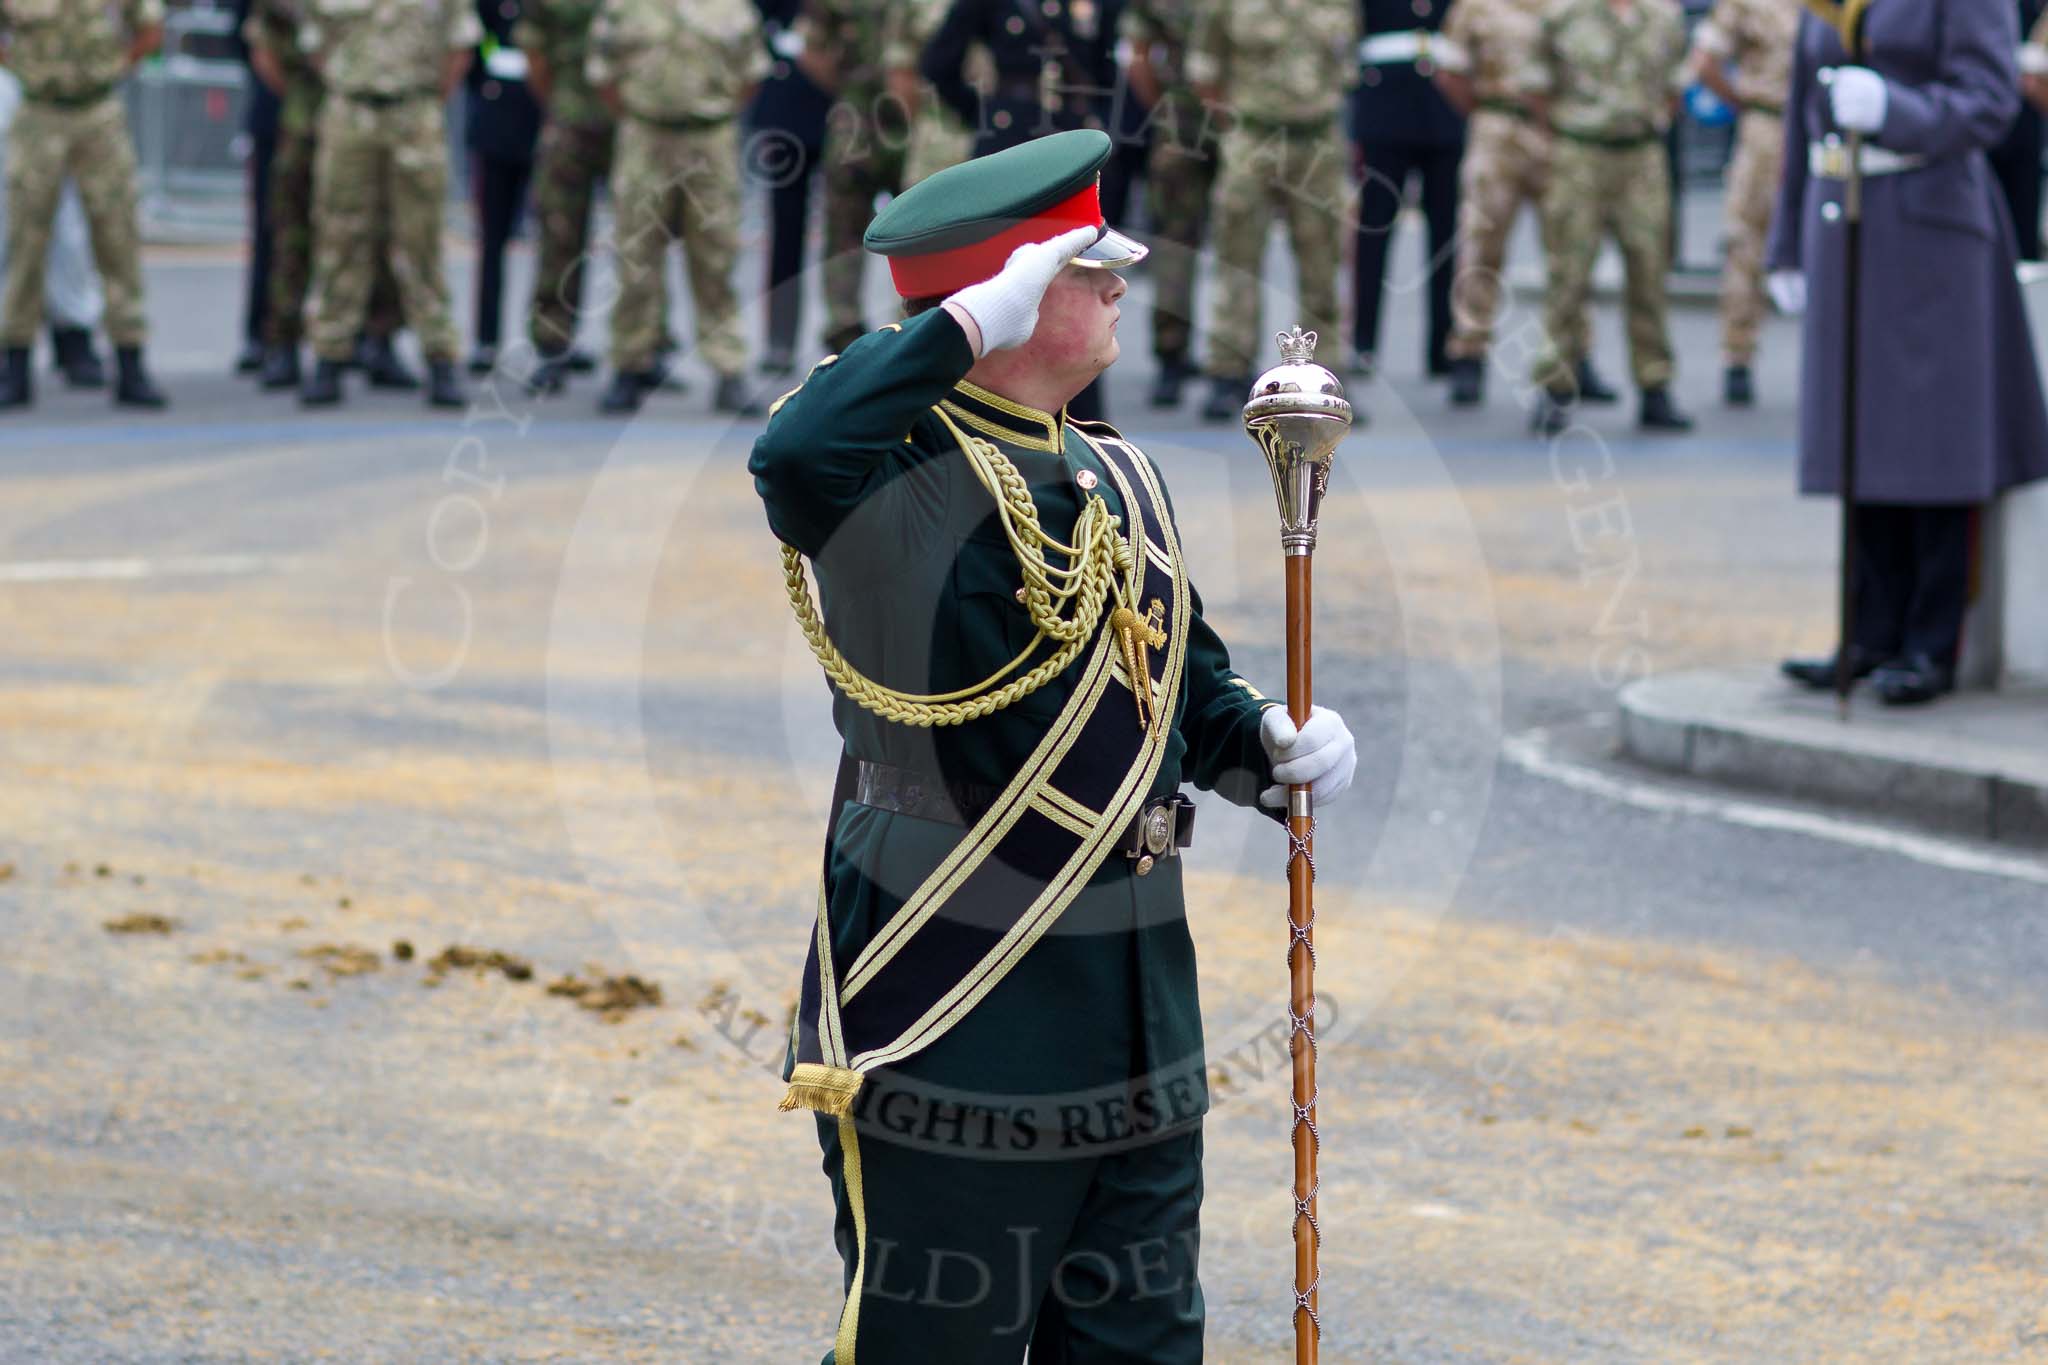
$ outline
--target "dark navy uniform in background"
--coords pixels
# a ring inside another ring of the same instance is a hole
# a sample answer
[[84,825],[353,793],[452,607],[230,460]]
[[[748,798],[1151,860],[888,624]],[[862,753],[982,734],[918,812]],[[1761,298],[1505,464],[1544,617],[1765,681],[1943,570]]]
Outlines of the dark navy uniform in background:
[[243,131],[250,140],[248,189],[251,205],[251,249],[247,273],[247,290],[243,326],[243,347],[237,366],[238,372],[250,373],[260,366],[264,327],[267,318],[272,241],[270,206],[270,169],[278,142],[280,99],[249,69],[249,49],[241,33],[250,8],[250,0],[236,0],[232,38],[237,56],[246,68]]
[[487,371],[494,366],[501,328],[504,248],[517,230],[530,185],[542,111],[526,85],[524,55],[515,47],[512,32],[521,15],[521,0],[477,0],[476,9],[485,37],[465,76],[466,144],[472,156],[472,175],[478,226],[478,272],[472,371]]
[[[2018,258],[2037,261],[2042,256],[2041,215],[2041,190],[2043,143],[2043,116],[2024,99],[2004,139],[1987,151],[1987,158],[2006,201],[2015,229]],[[2031,33],[2048,0],[2017,0],[2022,38]]]
[[1430,375],[1447,374],[1459,171],[1464,142],[1464,120],[1451,108],[1430,80],[1437,66],[1429,47],[1442,23],[1449,0],[1360,0],[1363,30],[1358,80],[1350,102],[1350,130],[1362,167],[1354,277],[1354,350],[1366,358],[1376,354],[1386,255],[1411,177],[1419,179],[1429,243],[1427,366]]
[[748,116],[748,124],[759,136],[757,154],[749,158],[753,169],[768,181],[770,240],[766,263],[767,333],[762,370],[780,375],[790,372],[801,326],[804,258],[811,193],[823,164],[825,129],[832,98],[797,67],[792,35],[803,0],[757,0],[764,40],[773,58],[769,75],[763,80]]

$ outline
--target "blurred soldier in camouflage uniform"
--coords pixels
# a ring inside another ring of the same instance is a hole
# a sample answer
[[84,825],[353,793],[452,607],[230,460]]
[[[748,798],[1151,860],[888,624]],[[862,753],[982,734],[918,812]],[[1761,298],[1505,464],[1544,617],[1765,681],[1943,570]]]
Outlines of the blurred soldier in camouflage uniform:
[[[884,63],[890,90],[912,111],[910,141],[904,173],[905,188],[942,169],[966,160],[972,152],[974,133],[937,95],[936,91],[919,73],[922,50],[948,13],[952,0],[899,0],[892,6],[885,41]],[[967,61],[970,83],[992,80],[987,50],[979,45],[970,45]]]
[[827,352],[838,353],[866,331],[862,293],[866,255],[862,240],[880,194],[900,192],[905,183],[906,156],[910,140],[909,109],[892,90],[885,66],[890,27],[898,23],[910,0],[806,0],[796,28],[803,48],[798,63],[809,77],[836,98],[828,117],[825,144],[825,221],[823,274],[826,311],[824,343]]
[[582,310],[591,221],[597,185],[611,174],[617,122],[591,87],[585,71],[590,31],[601,0],[528,0],[514,39],[529,58],[528,87],[544,106],[546,119],[540,136],[532,192],[538,231],[535,283],[529,323],[530,337],[540,358],[530,382],[537,391],[558,392],[570,372],[589,372],[595,361],[574,345]]
[[585,74],[620,121],[613,179],[620,292],[612,312],[614,378],[600,405],[608,413],[634,412],[658,378],[666,252],[671,241],[681,239],[690,284],[699,348],[718,376],[713,410],[750,417],[762,411],[743,378],[746,359],[732,277],[738,250],[740,192],[736,119],[770,65],[756,12],[749,0],[698,0],[684,7],[673,0],[604,0],[592,30]]
[[[320,114],[326,85],[304,50],[301,34],[306,0],[253,0],[242,34],[254,71],[279,99],[278,134],[270,172],[269,212],[272,254],[260,381],[265,390],[295,389],[301,384],[300,352],[313,260],[313,177]],[[408,389],[417,387],[417,378],[404,368],[392,345],[401,320],[398,286],[390,267],[388,245],[380,242],[362,339],[356,355],[373,387]]]
[[130,406],[162,407],[165,400],[144,369],[141,351],[147,332],[141,271],[135,156],[117,86],[135,64],[160,46],[162,29],[162,0],[82,4],[72,0],[0,0],[0,56],[20,80],[23,98],[9,133],[6,185],[8,204],[4,315],[0,315],[0,408],[26,406],[32,399],[31,347],[43,318],[45,273],[52,231],[64,182],[75,181],[90,227],[95,261],[106,287],[105,325],[119,362],[114,401]]
[[315,172],[315,368],[301,392],[301,402],[312,407],[341,401],[341,371],[364,319],[376,269],[379,238],[387,232],[405,318],[418,338],[428,362],[427,402],[436,407],[462,407],[467,402],[454,366],[458,347],[441,260],[442,221],[448,186],[445,103],[464,73],[481,31],[471,7],[456,0],[310,0],[309,47],[329,89],[320,114]]
[[[1548,128],[1532,118],[1516,91],[1516,77],[1530,62],[1546,0],[1455,0],[1446,17],[1434,80],[1449,102],[1469,119],[1466,147],[1461,165],[1452,333],[1445,347],[1451,364],[1451,402],[1472,407],[1483,401],[1485,361],[1492,341],[1508,241],[1515,220],[1525,202],[1539,209],[1549,180],[1553,140]],[[1578,336],[1569,348],[1579,355],[1578,392],[1581,401],[1613,402],[1617,395],[1592,371],[1587,336]]]
[[1555,133],[1552,172],[1543,203],[1544,237],[1550,262],[1545,307],[1546,343],[1532,374],[1545,393],[1533,422],[1539,432],[1552,435],[1567,427],[1576,398],[1575,373],[1584,343],[1592,270],[1602,237],[1612,232],[1622,253],[1626,274],[1626,317],[1633,376],[1640,392],[1639,424],[1646,429],[1676,431],[1692,426],[1669,395],[1673,361],[1666,316],[1666,287],[1672,203],[1664,138],[1682,91],[1686,37],[1677,0],[1557,0],[1544,11],[1521,91]]
[[[1765,312],[1764,255],[1782,169],[1784,139],[1783,108],[1790,82],[1793,47],[1801,10],[1778,0],[1718,0],[1707,20],[1696,29],[1693,41],[1693,69],[1703,84],[1739,113],[1737,144],[1728,177],[1725,208],[1728,242],[1720,304],[1724,360],[1724,401],[1736,407],[1753,403],[1751,365]],[[1731,60],[1737,68],[1732,83],[1723,69]]]
[[1154,285],[1152,320],[1153,348],[1159,366],[1150,401],[1158,409],[1179,404],[1184,383],[1198,372],[1191,355],[1196,271],[1217,171],[1217,143],[1212,124],[1186,75],[1186,55],[1197,0],[1132,0],[1122,16],[1122,37],[1131,51],[1128,72],[1130,88],[1149,108],[1153,139],[1146,171],[1148,217],[1152,228],[1150,267]]
[[1355,65],[1359,34],[1358,7],[1349,0],[1234,0],[1199,5],[1187,63],[1189,79],[1222,125],[1221,167],[1212,198],[1212,228],[1220,278],[1212,294],[1208,332],[1210,393],[1202,415],[1209,421],[1236,420],[1249,387],[1262,331],[1259,288],[1267,233],[1275,208],[1285,216],[1298,272],[1298,316],[1282,318],[1333,342],[1339,333],[1336,276],[1349,197],[1348,156],[1336,118]]

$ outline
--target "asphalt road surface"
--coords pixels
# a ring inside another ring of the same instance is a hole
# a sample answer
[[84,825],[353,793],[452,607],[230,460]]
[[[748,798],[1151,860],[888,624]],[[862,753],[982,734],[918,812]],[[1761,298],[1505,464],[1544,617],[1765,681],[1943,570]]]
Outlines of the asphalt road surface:
[[[707,375],[623,425],[596,416],[594,382],[543,404],[502,383],[453,417],[383,394],[314,416],[224,375],[238,271],[223,253],[188,250],[153,262],[151,303],[172,413],[141,418],[62,391],[0,425],[0,917],[0,1358],[10,1362],[355,1361],[812,1362],[829,1343],[840,1283],[811,1123],[776,1112],[775,1062],[806,931],[832,742],[821,685],[783,602],[775,550],[742,467],[754,428],[710,419]],[[1614,691],[1647,671],[1752,662],[1828,642],[1833,512],[1792,497],[1793,336],[1772,325],[1754,412],[1721,412],[1712,315],[1677,317],[1692,437],[1642,440],[1617,408],[1554,450],[1526,437],[1515,374],[1495,373],[1490,407],[1456,415],[1421,377],[1416,293],[1396,298],[1381,379],[1351,385],[1369,419],[1346,440],[1317,558],[1319,699],[1343,711],[1362,742],[1359,787],[1323,813],[1319,905],[1326,1361],[1935,1361],[2048,1359],[2048,870],[1877,838],[1774,832],[1654,799],[1676,788],[1613,759]],[[1214,1361],[1291,1360],[1281,849],[1269,825],[1210,808],[1187,874],[1217,1102],[1208,1129],[1204,1272]],[[1126,309],[1111,412],[1166,470],[1209,610],[1250,677],[1280,682],[1279,563],[1269,482],[1241,431],[1147,410],[1142,283]],[[1601,364],[1625,378],[1616,317],[1601,311]]]

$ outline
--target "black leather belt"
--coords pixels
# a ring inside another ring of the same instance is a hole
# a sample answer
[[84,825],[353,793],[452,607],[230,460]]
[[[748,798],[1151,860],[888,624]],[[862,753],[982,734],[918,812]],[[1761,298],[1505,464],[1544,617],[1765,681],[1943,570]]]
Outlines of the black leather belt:
[[94,87],[84,91],[59,93],[54,91],[26,92],[26,97],[29,101],[68,110],[75,110],[89,107],[106,99],[114,93],[116,86],[109,84]]
[[343,96],[353,102],[375,108],[392,108],[416,100],[438,97],[438,92],[422,90],[400,92],[344,91]]
[[[972,825],[995,804],[1002,789],[979,784],[945,782],[910,769],[862,760],[859,764],[853,801],[876,809],[963,826]],[[1139,875],[1148,874],[1157,858],[1177,856],[1180,850],[1191,846],[1195,807],[1189,799],[1178,793],[1146,801],[1120,836],[1114,850],[1134,862]]]
[[1661,141],[1661,135],[1653,133],[1626,135],[1608,135],[1557,127],[1553,129],[1557,136],[1576,143],[1614,151],[1630,150],[1654,144]]

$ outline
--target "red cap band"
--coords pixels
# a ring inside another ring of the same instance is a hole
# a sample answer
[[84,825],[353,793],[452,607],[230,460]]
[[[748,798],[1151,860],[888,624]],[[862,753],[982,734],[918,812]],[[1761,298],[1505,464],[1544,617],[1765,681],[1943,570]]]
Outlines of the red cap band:
[[969,285],[991,278],[1005,265],[1012,251],[1024,244],[1048,240],[1076,227],[1103,227],[1097,184],[1092,180],[1082,191],[987,239],[940,252],[888,257],[895,290],[905,299],[943,297]]

